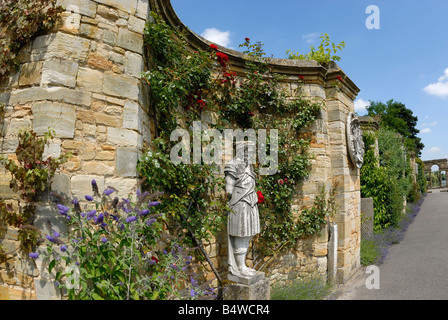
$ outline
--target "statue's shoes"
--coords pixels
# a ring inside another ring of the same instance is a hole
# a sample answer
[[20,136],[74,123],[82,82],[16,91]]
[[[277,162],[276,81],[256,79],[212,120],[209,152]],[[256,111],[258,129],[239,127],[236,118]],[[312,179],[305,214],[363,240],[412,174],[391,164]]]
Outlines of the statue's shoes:
[[249,268],[245,268],[244,270],[240,270],[240,273],[244,276],[253,276],[255,275],[257,271],[253,269]]

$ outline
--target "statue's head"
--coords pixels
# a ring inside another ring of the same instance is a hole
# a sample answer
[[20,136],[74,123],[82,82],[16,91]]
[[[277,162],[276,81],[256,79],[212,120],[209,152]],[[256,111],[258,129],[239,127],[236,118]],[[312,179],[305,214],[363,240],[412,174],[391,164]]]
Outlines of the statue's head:
[[254,163],[256,154],[255,145],[256,144],[251,141],[237,141],[236,146],[236,158],[245,163],[245,164]]

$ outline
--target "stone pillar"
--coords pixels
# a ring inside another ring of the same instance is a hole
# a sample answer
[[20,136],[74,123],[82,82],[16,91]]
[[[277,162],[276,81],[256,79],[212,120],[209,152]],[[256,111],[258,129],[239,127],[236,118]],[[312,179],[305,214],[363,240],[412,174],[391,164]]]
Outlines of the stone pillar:
[[347,128],[346,125],[348,114],[355,111],[353,102],[358,91],[352,82],[348,79],[342,81],[338,80],[338,76],[345,76],[335,64],[330,64],[327,78],[326,89],[326,104],[328,112],[328,128],[330,140],[332,180],[336,183],[336,199],[337,213],[332,219],[333,223],[337,224],[338,234],[337,283],[343,283],[349,279],[356,271],[360,266],[360,196],[360,174],[359,170],[351,161],[348,152],[346,133]]
[[270,278],[265,276],[265,272],[258,272],[255,276],[247,278],[245,277],[240,277],[229,274],[228,279],[230,283],[223,287],[223,300],[270,300]]

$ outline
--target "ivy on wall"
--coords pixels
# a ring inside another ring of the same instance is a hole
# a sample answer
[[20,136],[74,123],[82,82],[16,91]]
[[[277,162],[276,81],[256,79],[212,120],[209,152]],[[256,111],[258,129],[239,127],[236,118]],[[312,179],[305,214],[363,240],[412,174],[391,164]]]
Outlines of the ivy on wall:
[[[227,54],[219,50],[218,46],[211,44],[208,50],[191,50],[179,31],[169,26],[157,15],[152,13],[154,22],[146,24],[145,37],[148,49],[149,70],[142,75],[149,85],[153,112],[155,116],[157,136],[153,150],[146,153],[139,161],[138,170],[146,179],[147,186],[152,190],[161,190],[165,192],[164,204],[172,217],[182,227],[202,239],[211,233],[215,235],[225,226],[225,216],[228,208],[223,197],[224,182],[222,178],[212,174],[215,168],[211,165],[171,164],[168,155],[174,143],[169,140],[170,134],[175,128],[189,129],[194,121],[202,119],[205,114],[213,114],[217,122],[207,124],[212,128],[221,129],[228,128],[279,129],[279,170],[275,175],[258,177],[258,185],[264,201],[259,204],[262,223],[262,231],[257,241],[263,254],[272,254],[277,249],[295,245],[296,239],[314,234],[319,231],[333,208],[325,190],[319,195],[313,208],[302,212],[298,218],[294,217],[291,208],[291,202],[298,186],[309,173],[310,168],[309,141],[300,133],[319,116],[321,105],[304,99],[300,94],[300,85],[295,99],[289,99],[287,93],[282,90],[282,77],[272,72],[261,43],[252,43],[248,37],[241,45],[246,55],[245,73],[239,76],[233,71]],[[216,198],[209,197],[214,189]],[[257,173],[261,166],[256,164],[255,169]]]

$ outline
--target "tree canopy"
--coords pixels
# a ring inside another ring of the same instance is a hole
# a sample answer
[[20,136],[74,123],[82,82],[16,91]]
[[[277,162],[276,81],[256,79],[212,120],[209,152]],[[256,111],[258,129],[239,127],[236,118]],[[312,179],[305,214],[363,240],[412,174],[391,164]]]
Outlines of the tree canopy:
[[404,137],[406,146],[408,150],[415,151],[416,155],[420,156],[424,145],[421,140],[417,135],[420,131],[416,128],[418,119],[409,108],[406,108],[405,104],[392,99],[386,102],[386,103],[370,101],[370,105],[367,107],[368,115],[372,117],[378,117],[380,120],[380,124],[385,126],[399,133]]

